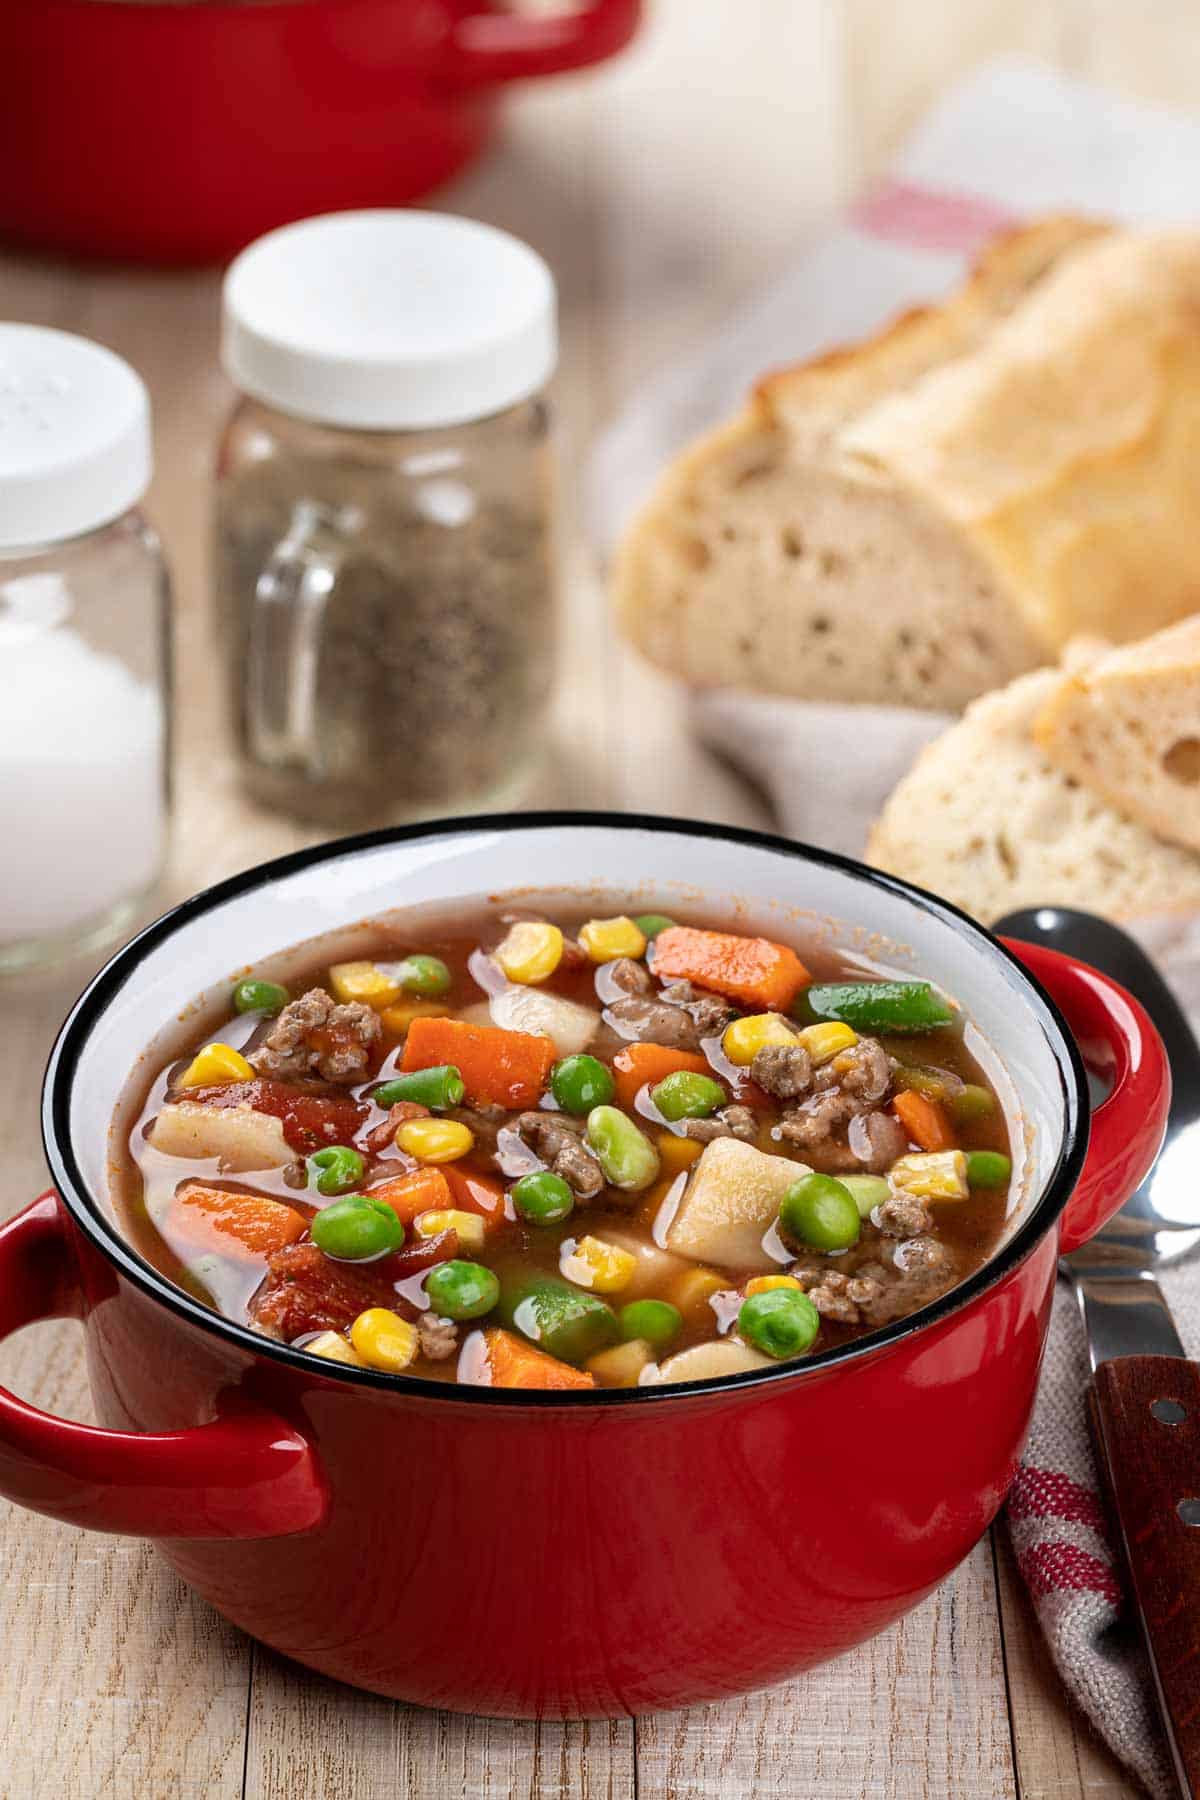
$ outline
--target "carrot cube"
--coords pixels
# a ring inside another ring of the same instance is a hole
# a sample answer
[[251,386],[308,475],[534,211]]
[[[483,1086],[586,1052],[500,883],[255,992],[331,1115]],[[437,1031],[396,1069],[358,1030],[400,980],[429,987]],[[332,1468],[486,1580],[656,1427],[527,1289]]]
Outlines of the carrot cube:
[[944,1109],[937,1103],[915,1090],[906,1090],[896,1095],[892,1103],[892,1109],[912,1141],[926,1151],[941,1151],[957,1148],[956,1138]]
[[436,1168],[424,1167],[414,1172],[395,1175],[373,1184],[366,1191],[371,1199],[384,1201],[395,1210],[402,1223],[409,1225],[424,1211],[451,1209],[455,1204],[443,1172]]
[[164,1234],[176,1254],[216,1252],[236,1260],[249,1260],[276,1252],[299,1239],[307,1229],[307,1218],[296,1209],[266,1196],[233,1191],[192,1183],[180,1188],[171,1207]]
[[713,1076],[714,1072],[705,1058],[700,1055],[647,1042],[628,1044],[614,1056],[612,1066],[618,1103],[627,1109],[632,1108],[638,1093],[645,1084],[655,1085],[674,1072],[684,1071]]
[[687,980],[743,1005],[766,1009],[788,1010],[800,989],[810,981],[809,973],[791,948],[762,938],[676,926],[663,930],[653,942],[653,969],[656,976]]
[[518,1110],[535,1105],[545,1089],[549,1072],[558,1052],[550,1037],[445,1018],[417,1018],[409,1027],[401,1066],[405,1072],[449,1064],[459,1069],[470,1101]]
[[549,1355],[502,1328],[493,1328],[484,1332],[491,1386],[512,1389],[590,1389],[596,1386],[593,1376]]

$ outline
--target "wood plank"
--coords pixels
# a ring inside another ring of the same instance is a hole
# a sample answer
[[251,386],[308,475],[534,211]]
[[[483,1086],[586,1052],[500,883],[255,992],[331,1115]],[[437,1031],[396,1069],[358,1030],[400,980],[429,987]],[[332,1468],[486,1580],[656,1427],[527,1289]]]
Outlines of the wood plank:
[[819,1800],[998,1800],[1015,1792],[990,1546],[986,1539],[934,1595],[889,1631],[847,1656],[796,1681],[740,1700],[638,1721],[638,1770],[641,1792],[677,1800]]
[[1052,1663],[1027,1592],[1019,1576],[1008,1533],[1001,1525],[995,1532],[998,1589],[1007,1668],[1016,1763],[1021,1800],[1139,1800],[1141,1789],[1109,1752],[1069,1700]]
[[424,1711],[340,1687],[264,1651],[258,1651],[249,1737],[246,1800],[350,1800],[391,1800],[402,1794],[437,1800],[557,1800],[566,1794],[584,1800],[632,1800],[635,1791],[632,1729],[627,1722],[533,1723]]

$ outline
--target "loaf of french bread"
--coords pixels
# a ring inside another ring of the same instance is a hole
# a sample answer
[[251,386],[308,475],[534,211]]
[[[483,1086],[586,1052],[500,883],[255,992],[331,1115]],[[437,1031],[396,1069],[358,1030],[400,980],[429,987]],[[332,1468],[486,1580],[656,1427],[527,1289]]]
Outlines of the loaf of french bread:
[[1129,232],[1074,219],[1048,219],[1001,238],[984,257],[968,285],[941,306],[906,315],[875,340],[764,379],[740,416],[673,461],[618,551],[614,598],[622,630],[651,660],[696,685],[729,684],[790,696],[951,709],[1051,659],[1078,632],[1124,642],[1174,622],[1197,604],[1200,577],[1200,234],[1179,231]]

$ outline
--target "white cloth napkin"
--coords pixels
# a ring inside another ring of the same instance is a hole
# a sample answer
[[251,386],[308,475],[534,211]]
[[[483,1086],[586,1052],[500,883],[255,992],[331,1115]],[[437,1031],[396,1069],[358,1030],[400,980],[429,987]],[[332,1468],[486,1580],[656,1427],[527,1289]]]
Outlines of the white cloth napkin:
[[[588,475],[588,517],[600,546],[609,547],[669,456],[700,431],[732,412],[761,372],[872,331],[900,309],[937,297],[962,277],[974,252],[999,226],[1033,214],[1069,209],[1137,222],[1196,221],[1200,192],[1200,125],[1123,101],[1029,63],[1008,60],[987,66],[941,102],[900,157],[890,180],[807,248],[790,273],[710,344],[648,388],[597,445]],[[1146,1660],[1127,1616],[1098,1492],[1083,1403],[1088,1370],[1082,1328],[1069,1294],[1058,1292],[1044,1373],[1026,1452],[1009,1500],[1008,1519],[1020,1566],[1062,1680],[1101,1736],[1158,1800],[1171,1800],[1176,1792],[1155,1712]],[[943,716],[890,709],[813,705],[720,690],[694,696],[691,721],[698,735],[739,766],[772,798],[782,830],[797,839],[860,855],[870,822],[918,750],[947,724]],[[1200,921],[1144,921],[1136,932],[1164,969],[1200,1030]],[[1189,1355],[1200,1356],[1200,1265],[1165,1272],[1163,1284]]]

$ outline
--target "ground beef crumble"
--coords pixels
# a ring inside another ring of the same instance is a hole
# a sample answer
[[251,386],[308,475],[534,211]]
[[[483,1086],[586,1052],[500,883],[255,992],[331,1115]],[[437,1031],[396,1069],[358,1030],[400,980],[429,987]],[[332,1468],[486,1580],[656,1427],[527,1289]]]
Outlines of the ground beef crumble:
[[371,1052],[381,1035],[380,1019],[370,1008],[359,1002],[337,1004],[325,990],[316,987],[283,1008],[261,1045],[250,1053],[248,1060],[261,1075],[284,1080],[299,1080],[316,1076],[331,1083],[349,1085],[362,1081],[368,1072]]
[[605,1187],[605,1177],[598,1161],[580,1140],[579,1129],[555,1114],[530,1111],[520,1115],[516,1121],[516,1129],[522,1140],[551,1170],[565,1181],[579,1199],[594,1199]]

